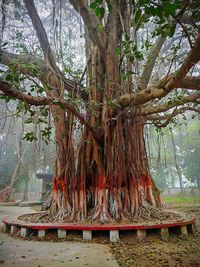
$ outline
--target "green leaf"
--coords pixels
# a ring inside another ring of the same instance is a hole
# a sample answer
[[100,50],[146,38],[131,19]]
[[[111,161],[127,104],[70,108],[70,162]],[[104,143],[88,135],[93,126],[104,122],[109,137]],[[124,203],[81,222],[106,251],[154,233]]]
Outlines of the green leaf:
[[41,108],[40,112],[41,116],[46,117],[47,117],[49,113],[48,110],[48,109]]
[[33,122],[33,119],[31,118],[29,118],[25,120],[24,123],[29,124]]
[[38,139],[35,134],[35,133],[32,132],[34,131],[30,132],[29,132],[25,134],[23,138],[24,140],[32,142],[34,140],[38,140]]
[[41,131],[42,139],[46,144],[48,144],[50,140],[51,134],[52,134],[51,131],[52,127],[45,127],[44,130]]
[[8,42],[6,42],[2,44],[1,47],[1,48],[5,48],[8,44]]
[[137,24],[141,17],[142,12],[141,9],[138,9],[135,14],[135,23]]
[[105,14],[105,9],[102,7],[97,7],[95,10],[96,16],[101,17],[99,18],[103,18]]
[[38,121],[38,123],[43,123],[47,124],[47,121],[43,119],[39,118]]
[[168,36],[171,37],[174,35],[176,28],[176,24],[173,24],[169,31]]
[[44,88],[40,86],[37,87],[37,92],[39,93],[43,93],[44,92]]
[[115,48],[115,53],[118,55],[122,54],[121,53],[121,49],[122,48],[119,47]]
[[98,25],[99,30],[104,30],[104,26],[101,24]]
[[23,111],[24,107],[24,103],[21,101],[19,101],[16,108],[18,114],[19,113],[22,111]]
[[163,7],[161,6],[159,6],[154,9],[155,11],[155,15],[159,16],[157,17],[162,17],[163,15]]
[[90,3],[90,8],[95,9],[97,8],[97,2],[94,2]]
[[5,101],[7,103],[11,100],[15,98],[9,96],[3,95],[1,95],[0,98],[1,99]]
[[65,106],[64,103],[63,103],[59,101],[58,104],[61,108],[61,109],[65,110]]
[[166,15],[170,15],[175,16],[177,8],[176,4],[171,3],[167,3],[167,5],[163,8],[165,9],[165,13]]

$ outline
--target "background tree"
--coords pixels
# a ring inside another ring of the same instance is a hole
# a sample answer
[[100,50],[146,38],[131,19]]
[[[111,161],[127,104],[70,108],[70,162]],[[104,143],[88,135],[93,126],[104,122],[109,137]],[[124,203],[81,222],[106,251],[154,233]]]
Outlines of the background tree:
[[[198,155],[199,147],[199,120],[198,116],[195,118],[193,113],[188,112],[186,117],[183,113],[183,115],[179,115],[174,121],[165,128],[155,128],[153,125],[149,126],[148,124],[148,136],[147,141],[148,155],[151,173],[152,173],[157,185],[161,191],[168,189],[176,189],[180,188],[179,177],[177,171],[176,166],[178,163],[180,175],[182,179],[183,191],[190,188],[193,189],[197,188],[198,183],[197,181],[199,176],[198,173],[198,169],[199,153]],[[174,145],[176,149],[176,155],[174,155],[174,151],[172,142],[171,137],[171,132],[173,132]],[[174,159],[176,156],[176,162]]]
[[[28,189],[29,185],[33,183],[33,178],[37,171],[41,171],[46,172],[47,167],[51,173],[54,169],[51,168],[52,164],[52,160],[54,160],[54,156],[51,152],[55,150],[53,141],[47,146],[46,142],[42,142],[43,137],[42,135],[44,127],[39,128],[37,124],[36,125],[32,125],[24,123],[27,119],[24,115],[22,118],[17,117],[15,113],[13,115],[13,110],[15,110],[16,106],[14,102],[10,101],[10,102],[6,104],[2,110],[0,118],[1,129],[0,132],[0,163],[0,189],[1,195],[5,193],[6,201],[14,200],[16,194],[12,194],[24,190],[24,196],[20,199],[22,200],[28,197]],[[30,131],[33,127],[34,129],[33,131],[36,135],[36,132],[40,132],[38,135],[38,140],[34,140],[31,144],[24,140],[24,135],[27,131],[30,135]]]

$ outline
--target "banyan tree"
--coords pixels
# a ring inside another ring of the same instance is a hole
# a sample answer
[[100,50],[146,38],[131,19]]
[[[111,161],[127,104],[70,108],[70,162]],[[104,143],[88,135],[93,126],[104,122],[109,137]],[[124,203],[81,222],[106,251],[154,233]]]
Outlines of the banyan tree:
[[[86,68],[80,81],[71,79],[65,76],[61,64],[56,57],[36,5],[33,0],[23,0],[24,13],[29,15],[43,54],[40,58],[34,53],[14,54],[8,49],[2,47],[0,63],[8,68],[2,76],[0,83],[0,90],[5,99],[15,99],[23,107],[20,111],[26,111],[32,120],[36,117],[35,106],[41,111],[49,111],[53,119],[55,130],[56,152],[52,193],[53,198],[50,204],[50,213],[54,220],[111,222],[116,221],[133,221],[141,217],[143,209],[152,214],[156,211],[162,212],[162,202],[160,194],[151,176],[149,168],[144,135],[146,123],[154,123],[159,127],[166,126],[174,117],[187,111],[198,111],[200,80],[198,65],[200,58],[200,36],[198,22],[198,4],[193,1],[154,1],[98,0],[90,2],[86,0],[53,1],[54,7],[59,4],[61,10],[68,5],[79,18],[84,25],[85,37],[85,46]],[[22,83],[28,79],[33,86],[25,89]],[[80,125],[78,137],[74,139],[77,124]],[[168,50],[173,46],[172,56],[168,58]],[[62,17],[60,24],[66,18]],[[35,138],[29,134],[29,139]]]

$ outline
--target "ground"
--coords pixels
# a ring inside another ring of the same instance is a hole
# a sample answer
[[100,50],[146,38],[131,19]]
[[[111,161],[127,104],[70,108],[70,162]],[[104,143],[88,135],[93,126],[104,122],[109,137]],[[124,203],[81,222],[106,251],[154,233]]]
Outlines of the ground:
[[[88,243],[67,241],[68,242],[53,242],[22,240],[18,238],[14,238],[0,231],[0,266],[5,267],[13,267],[17,266],[24,267],[65,267],[63,266],[72,267],[81,267],[85,266],[92,267],[118,267],[117,262],[110,252],[109,245],[101,244]],[[0,223],[3,217],[7,215],[14,215],[24,213],[32,211],[26,207],[21,208],[17,207],[0,207]]]
[[189,213],[196,216],[197,220],[197,233],[193,236],[189,236],[187,240],[177,236],[171,236],[169,242],[164,242],[156,238],[154,238],[143,243],[133,243],[128,241],[119,243],[120,244],[111,245],[112,251],[120,266],[125,267],[158,267],[162,266],[175,267],[200,267],[200,204],[193,204],[182,204],[176,207],[176,209]]
[[[176,208],[179,210],[184,211],[196,216],[198,222],[197,225],[197,233],[193,236],[189,236],[187,240],[182,238],[181,236],[171,236],[170,241],[166,242],[153,237],[147,241],[143,243],[130,242],[128,239],[122,241],[118,244],[101,244],[86,242],[80,242],[80,240],[75,242],[70,241],[60,242],[52,242],[21,240],[18,238],[9,237],[8,234],[0,233],[0,266],[5,267],[13,266],[28,267],[42,267],[51,266],[62,267],[66,266],[70,267],[87,266],[91,267],[96,266],[115,267],[119,266],[126,267],[156,267],[160,266],[177,267],[200,267],[200,203],[182,203]],[[22,212],[29,212],[30,208],[8,207],[0,207],[0,220],[5,216],[11,214],[18,214]]]

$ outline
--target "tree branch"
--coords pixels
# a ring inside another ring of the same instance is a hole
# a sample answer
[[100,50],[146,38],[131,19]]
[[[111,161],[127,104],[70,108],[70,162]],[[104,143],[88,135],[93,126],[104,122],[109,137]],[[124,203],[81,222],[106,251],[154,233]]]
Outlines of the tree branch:
[[33,0],[24,0],[24,5],[25,3],[26,8],[31,19],[35,30],[39,41],[44,55],[45,59],[48,59],[53,68],[55,69],[59,68],[56,65],[51,49],[50,45],[45,29],[41,20],[36,9],[35,5]]
[[140,78],[139,84],[140,88],[146,88],[148,84],[151,77],[152,72],[157,58],[162,47],[166,39],[166,37],[159,36],[155,44],[151,50],[148,56],[146,65],[144,67],[142,74]]
[[[163,115],[151,115],[147,116],[147,120],[151,121],[152,122],[158,127],[165,127],[170,123],[172,119],[178,115],[185,113],[187,111],[192,111],[198,113],[200,113],[200,109],[195,108],[191,107],[183,107],[179,109],[175,108],[173,112],[169,114]],[[165,122],[163,123],[160,122],[163,120],[165,120]]]
[[184,107],[177,109],[176,107],[175,109],[172,113],[163,115],[157,115],[159,114],[153,115],[148,115],[147,118],[148,120],[153,121],[159,121],[171,119],[176,116],[180,114],[182,114],[187,111],[192,111],[198,113],[200,113],[200,109],[195,108],[191,107]]
[[105,51],[104,44],[105,36],[105,32],[102,28],[100,31],[99,26],[100,22],[99,21],[95,14],[91,11],[89,9],[86,5],[85,1],[83,0],[69,0],[69,1],[77,12],[80,14],[89,32],[90,36],[90,37],[97,45],[101,53],[102,58],[106,59],[105,58]]
[[15,98],[19,100],[24,102],[25,103],[36,106],[42,106],[49,105],[50,103],[50,99],[45,97],[38,97],[30,95],[23,93],[20,91],[14,90],[16,89],[11,88],[9,84],[3,81],[0,81],[0,91],[2,91],[4,95]]
[[180,20],[183,24],[187,24],[192,26],[198,30],[200,33],[200,26],[195,23],[198,23],[200,20],[200,18],[199,17],[194,19],[190,13],[190,15],[188,14],[184,14],[180,19]]
[[[50,71],[50,70],[47,66],[44,60],[39,59],[31,54],[27,54],[23,55],[10,53],[5,51],[0,51],[1,52],[0,63],[9,67],[16,65],[18,65],[19,69],[24,73],[29,76],[34,77],[36,77],[31,67],[29,69],[28,66],[35,66],[34,65],[39,69],[38,78],[44,81],[47,81],[47,76],[49,75]],[[65,89],[69,91],[72,91],[77,85],[77,83],[64,77],[65,83]]]
[[46,75],[48,74],[48,69],[46,66],[45,62],[30,54],[25,54],[23,55],[10,53],[5,51],[0,51],[1,55],[0,59],[0,63],[9,67],[16,65],[20,65],[22,64],[21,68],[25,74],[26,73],[28,75],[33,77],[34,76],[31,68],[27,68],[27,66],[22,66],[24,65],[35,65],[39,69],[42,74],[43,72],[45,76]]
[[[24,0],[24,2],[28,12],[31,19],[38,38],[41,47],[45,58],[50,64],[50,66],[49,67],[47,63],[46,65],[48,66],[49,73],[53,74],[52,80],[56,81],[56,79],[60,81],[58,86],[55,88],[60,95],[64,94],[63,93],[63,88],[62,84],[63,84],[65,89],[72,91],[78,86],[78,83],[70,81],[71,80],[66,79],[64,75],[58,67],[54,59],[53,55],[47,35],[45,29],[36,9],[35,5],[33,0]],[[82,91],[80,93],[82,98],[85,100],[87,99],[87,95]],[[48,77],[50,77],[49,75],[48,73]]]
[[179,83],[178,87],[187,89],[196,90],[200,90],[200,76],[187,76]]
[[58,105],[65,108],[64,109],[69,111],[79,120],[81,124],[85,125],[87,129],[91,132],[94,138],[98,141],[101,139],[100,133],[96,131],[92,125],[85,119],[85,116],[77,111],[76,108],[66,101],[62,99],[53,97],[38,97],[26,94],[16,90],[10,87],[6,82],[2,81],[0,81],[0,91],[2,91],[4,95],[12,97],[24,102],[30,105],[38,106],[57,105]]
[[[190,80],[189,79],[184,81],[184,78],[188,72],[200,59],[200,33],[199,33],[195,42],[192,49],[190,51],[180,67],[176,72],[175,74],[172,74],[159,81],[155,86],[150,86],[142,90],[135,94],[124,94],[114,101],[117,107],[125,108],[131,105],[132,103],[137,104],[144,104],[151,100],[158,99],[160,99],[164,97],[174,89],[180,87],[183,81],[183,85]],[[112,111],[115,113],[116,111],[117,110]],[[193,80],[196,81],[196,79]]]
[[187,56],[180,67],[168,82],[164,85],[164,89],[168,92],[177,87],[179,82],[184,78],[189,71],[200,59],[200,33],[198,33],[197,36],[196,40],[192,48]]
[[164,112],[170,110],[172,108],[176,107],[181,106],[187,103],[198,103],[200,99],[200,94],[198,93],[183,97],[180,99],[174,99],[173,101],[166,103],[155,106],[150,106],[150,105],[146,107],[142,108],[142,114],[147,115],[153,114],[156,113]]

